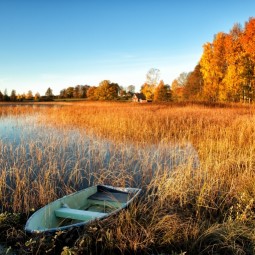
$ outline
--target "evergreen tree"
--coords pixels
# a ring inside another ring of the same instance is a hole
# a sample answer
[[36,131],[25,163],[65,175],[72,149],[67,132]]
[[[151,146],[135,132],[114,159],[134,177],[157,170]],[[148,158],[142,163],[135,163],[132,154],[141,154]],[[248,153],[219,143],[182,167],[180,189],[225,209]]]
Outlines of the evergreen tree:
[[3,101],[4,100],[4,96],[0,90],[0,101]]
[[53,93],[52,89],[49,87],[46,92],[45,95],[48,100],[52,100],[54,96]]
[[16,92],[17,91],[13,90],[11,92],[10,100],[14,102],[15,100],[16,102],[17,97]]

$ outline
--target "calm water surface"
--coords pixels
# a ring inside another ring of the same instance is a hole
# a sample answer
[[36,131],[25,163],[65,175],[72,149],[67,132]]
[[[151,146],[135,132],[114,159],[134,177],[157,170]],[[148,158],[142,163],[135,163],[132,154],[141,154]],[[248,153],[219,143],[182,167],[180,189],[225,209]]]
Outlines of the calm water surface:
[[[37,178],[35,173],[52,168],[63,173],[63,180],[75,189],[83,188],[93,184],[94,181],[98,182],[107,170],[111,170],[112,175],[102,180],[106,181],[110,184],[123,174],[127,175],[126,185],[140,186],[142,182],[149,182],[151,177],[158,170],[171,170],[177,166],[181,165],[190,164],[191,160],[194,168],[198,166],[199,162],[197,153],[191,144],[188,143],[184,146],[160,144],[162,145],[150,145],[145,148],[140,148],[131,143],[129,144],[114,144],[109,141],[100,139],[95,135],[88,135],[85,131],[74,128],[70,129],[64,129],[52,127],[45,125],[39,121],[39,114],[35,112],[36,113],[31,115],[9,116],[0,117],[0,169],[13,169],[18,166],[24,169],[33,169],[34,174],[33,178]],[[77,181],[77,176],[82,177]]]

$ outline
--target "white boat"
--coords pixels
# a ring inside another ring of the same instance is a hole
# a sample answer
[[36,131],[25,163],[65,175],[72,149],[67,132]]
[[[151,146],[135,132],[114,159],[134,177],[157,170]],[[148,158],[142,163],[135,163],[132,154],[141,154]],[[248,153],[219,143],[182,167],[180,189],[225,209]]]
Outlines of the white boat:
[[83,226],[97,220],[102,220],[114,214],[127,207],[138,195],[141,191],[141,189],[135,188],[123,188],[104,185],[96,185],[63,197],[48,204],[37,211],[26,221],[25,230],[28,233],[33,233],[54,232],[69,229],[73,227],[78,227]]

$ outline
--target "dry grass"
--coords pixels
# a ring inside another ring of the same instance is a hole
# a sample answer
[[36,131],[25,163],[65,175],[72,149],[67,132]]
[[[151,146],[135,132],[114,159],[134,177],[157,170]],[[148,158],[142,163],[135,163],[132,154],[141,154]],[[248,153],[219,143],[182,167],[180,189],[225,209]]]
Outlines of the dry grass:
[[[138,186],[144,189],[143,198],[128,210],[104,223],[97,223],[87,229],[69,242],[69,247],[65,247],[64,252],[77,254],[108,253],[153,253],[180,254],[185,251],[189,254],[254,254],[255,240],[254,226],[255,222],[254,204],[255,186],[255,110],[253,106],[234,105],[222,107],[208,107],[201,105],[188,105],[184,106],[147,104],[87,102],[59,107],[0,107],[0,116],[25,116],[36,113],[36,117],[27,118],[27,125],[31,130],[29,139],[24,139],[16,146],[0,141],[0,204],[3,210],[18,212],[29,212],[63,195],[88,185],[99,183],[123,186]],[[63,244],[57,247],[56,242],[60,237],[55,237],[50,241],[44,238],[36,243],[31,242],[23,252],[40,251],[44,253],[47,249],[53,253],[62,250]],[[178,159],[181,149],[185,150],[187,143],[192,144],[199,155],[200,165],[194,169],[192,164],[194,155],[178,165]],[[67,234],[61,232],[61,235],[67,238]],[[169,160],[177,163],[170,165]]]

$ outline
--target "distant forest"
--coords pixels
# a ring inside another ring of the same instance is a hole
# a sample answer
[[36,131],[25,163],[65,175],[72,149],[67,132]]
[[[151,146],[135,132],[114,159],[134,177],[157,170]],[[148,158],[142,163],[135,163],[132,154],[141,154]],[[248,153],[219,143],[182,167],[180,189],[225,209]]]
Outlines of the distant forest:
[[[173,81],[171,85],[165,85],[163,80],[160,80],[160,70],[153,68],[149,70],[146,76],[146,81],[141,87],[140,91],[148,101],[196,101],[219,102],[253,102],[255,99],[255,18],[251,17],[245,24],[243,28],[241,24],[235,24],[229,33],[220,32],[215,35],[213,42],[208,42],[203,45],[203,52],[200,60],[192,72],[188,73],[183,72]],[[38,93],[33,95],[32,90],[25,94],[16,94],[16,90],[12,90],[9,96],[6,90],[0,93],[0,101],[48,100],[61,99],[70,99],[74,98],[78,99],[99,100],[118,100],[120,99],[127,100],[131,99],[135,92],[135,86],[131,85],[126,88],[124,88],[117,83],[113,83],[108,80],[104,80],[98,86],[82,85],[72,86],[60,91],[59,95],[53,95],[51,87],[49,87],[43,96]]]

